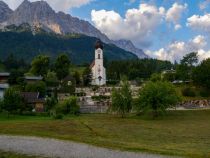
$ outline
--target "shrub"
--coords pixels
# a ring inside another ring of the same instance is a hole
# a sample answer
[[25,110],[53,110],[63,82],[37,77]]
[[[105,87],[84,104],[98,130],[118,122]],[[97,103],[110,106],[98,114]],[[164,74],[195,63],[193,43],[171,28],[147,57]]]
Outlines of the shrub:
[[185,87],[187,88],[183,88],[182,91],[182,95],[188,97],[195,97],[196,95],[195,91],[191,88],[189,87]]
[[161,81],[161,74],[155,73],[151,75],[150,80],[150,81],[154,82]]
[[101,95],[99,96],[92,96],[91,98],[96,101],[99,101],[106,100],[110,99],[110,96],[107,96]]
[[204,88],[205,89],[201,89],[200,94],[201,97],[209,97],[210,95],[210,93],[208,89]]
[[1,114],[2,110],[4,104],[2,99],[0,99],[0,112]]
[[3,110],[7,111],[9,114],[12,113],[17,113],[18,111],[21,112],[24,110],[24,105],[23,98],[21,97],[19,92],[14,90],[13,88],[10,88],[6,90],[4,96],[3,106]]
[[54,116],[53,118],[57,120],[62,120],[64,116],[62,116],[64,115],[60,113],[55,115]]
[[80,108],[78,104],[77,103],[77,98],[73,96],[63,102],[62,103],[58,103],[55,108],[55,112],[56,111],[55,113],[60,113],[67,115],[65,114],[71,114],[78,115],[79,113]]

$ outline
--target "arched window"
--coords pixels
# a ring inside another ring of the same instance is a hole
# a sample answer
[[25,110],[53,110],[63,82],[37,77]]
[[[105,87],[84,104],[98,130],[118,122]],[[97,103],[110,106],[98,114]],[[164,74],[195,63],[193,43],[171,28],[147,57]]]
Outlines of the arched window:
[[100,59],[100,52],[98,55],[98,59]]

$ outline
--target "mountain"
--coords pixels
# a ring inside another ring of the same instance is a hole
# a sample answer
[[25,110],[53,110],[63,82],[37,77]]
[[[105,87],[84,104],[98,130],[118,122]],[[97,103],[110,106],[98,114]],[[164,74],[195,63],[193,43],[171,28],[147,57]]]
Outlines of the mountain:
[[[140,57],[147,57],[142,50],[137,49],[133,44],[129,44],[132,42],[125,42],[123,43],[110,40],[106,35],[102,33],[88,22],[89,21],[80,20],[79,18],[73,17],[71,15],[60,12],[56,13],[49,5],[48,3],[42,0],[43,1],[29,2],[28,0],[24,0],[23,2],[16,10],[12,11],[7,11],[7,13],[4,17],[0,22],[0,28],[3,27],[10,25],[14,25],[18,26],[24,23],[28,23],[31,27],[36,28],[41,28],[49,32],[51,31],[58,34],[67,34],[72,33],[83,34],[87,36],[95,37],[101,39],[104,43],[109,44],[114,44],[119,47],[127,51],[129,51],[133,53],[138,55]],[[0,4],[0,9],[2,5],[4,8],[5,6],[6,5],[8,10],[8,7],[5,3],[4,3],[2,1]],[[0,18],[5,13],[0,13]]]
[[[61,35],[53,33],[50,33],[40,29],[39,31],[37,28],[36,32],[31,31],[31,28],[29,24],[22,24],[19,26],[12,25],[6,27],[4,31],[0,31],[0,60],[7,58],[11,53],[18,58],[22,58],[29,62],[36,56],[40,54],[46,54],[54,59],[61,53],[66,53],[74,64],[78,64],[91,63],[94,58],[94,47],[95,43],[98,39],[94,37],[87,36],[79,34],[71,34]],[[117,60],[137,59],[138,57],[132,53],[118,47],[112,44],[108,44],[104,43],[104,56],[108,61]]]
[[11,15],[13,11],[8,7],[8,5],[1,1],[0,2],[0,23],[3,22],[8,19],[10,15]]
[[119,41],[114,41],[115,45],[119,47],[135,54],[140,58],[147,58],[149,57],[145,54],[144,54],[143,50],[136,48],[131,41],[127,40],[117,40]]

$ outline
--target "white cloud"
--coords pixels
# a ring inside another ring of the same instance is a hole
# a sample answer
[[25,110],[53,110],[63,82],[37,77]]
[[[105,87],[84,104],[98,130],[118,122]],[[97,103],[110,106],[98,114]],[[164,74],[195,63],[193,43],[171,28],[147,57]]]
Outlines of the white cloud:
[[180,41],[176,41],[172,43],[165,48],[162,48],[156,51],[151,51],[149,50],[145,53],[152,57],[157,58],[161,60],[169,60],[173,62],[176,60],[176,61],[180,61],[184,55],[185,55],[191,52],[198,52],[199,58],[201,60],[205,59],[209,57],[210,57],[210,50],[205,50],[205,47],[207,44],[206,40],[204,36],[199,35],[195,37],[187,42]]
[[163,7],[158,8],[155,6],[144,3],[140,5],[138,9],[130,9],[126,11],[125,18],[124,18],[114,11],[98,10],[100,11],[92,10],[91,14],[92,20],[96,27],[104,33],[110,38],[115,40],[122,39],[127,39],[131,40],[136,44],[145,45],[143,44],[148,43],[150,37],[151,37],[152,33],[159,25],[162,21],[164,16],[165,10]]
[[166,13],[166,20],[169,22],[171,22],[175,24],[175,30],[177,30],[181,28],[181,25],[179,23],[183,13],[187,8],[187,4],[186,3],[183,5],[176,3],[174,3],[171,8],[170,7]]
[[112,10],[111,11],[103,10],[92,10],[91,15],[91,19],[97,29],[106,34],[109,38],[115,40],[124,39],[131,40],[136,46],[146,48],[152,44],[152,41],[155,35],[154,34],[162,22],[166,21],[173,24],[176,31],[182,28],[180,24],[180,20],[184,11],[187,9],[187,4],[183,4],[174,3],[171,8],[167,10],[163,7],[158,7],[152,4],[145,3],[141,3],[138,8],[129,9],[126,11],[125,16],[121,16],[120,14]]
[[205,10],[210,3],[210,0],[205,0],[201,2],[200,1],[199,6],[200,10]]
[[182,28],[183,27],[179,24],[176,24],[174,28],[176,30],[178,30]]
[[209,32],[210,32],[210,14],[206,14],[202,16],[196,15],[194,15],[187,19],[187,26],[192,28],[193,29],[200,31]]
[[[46,1],[57,11],[62,11],[66,12],[67,11],[71,8],[76,7],[80,7],[82,5],[88,4],[88,3],[93,0],[44,0]],[[13,9],[15,9],[24,1],[22,0],[2,0],[5,2]],[[32,1],[38,1],[36,0],[29,0]]]

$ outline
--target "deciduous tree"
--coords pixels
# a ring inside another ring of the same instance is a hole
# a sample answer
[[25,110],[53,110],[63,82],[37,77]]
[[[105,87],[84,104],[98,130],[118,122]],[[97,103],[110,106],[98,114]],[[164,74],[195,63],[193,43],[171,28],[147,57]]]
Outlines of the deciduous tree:
[[138,105],[137,110],[140,112],[146,113],[148,112],[152,112],[154,118],[159,116],[160,114],[164,114],[168,108],[173,107],[177,104],[180,99],[180,98],[176,92],[175,88],[174,87],[171,83],[166,82],[162,82],[158,81],[159,82],[149,82],[144,86],[142,90],[140,90]]

